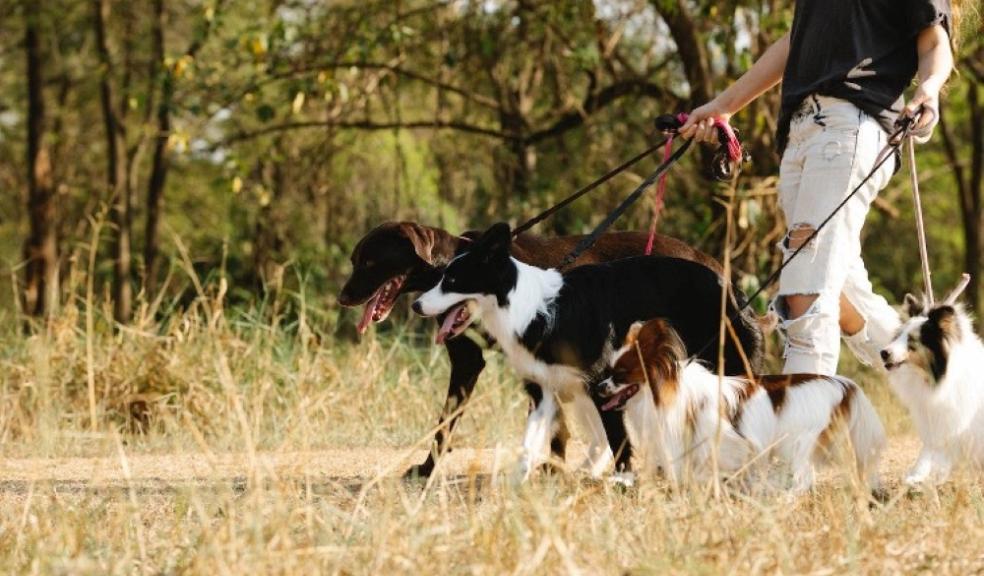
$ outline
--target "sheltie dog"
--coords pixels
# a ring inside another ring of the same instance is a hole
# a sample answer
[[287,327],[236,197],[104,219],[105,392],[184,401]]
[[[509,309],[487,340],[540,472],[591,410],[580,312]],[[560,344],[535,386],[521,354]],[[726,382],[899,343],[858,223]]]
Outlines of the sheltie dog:
[[[496,224],[470,245],[469,249],[448,264],[439,283],[414,302],[413,309],[424,316],[437,316],[464,302],[471,301],[484,327],[494,338],[519,376],[527,381],[535,405],[528,418],[519,478],[524,479],[550,456],[550,439],[558,427],[559,401],[573,408],[573,414],[587,433],[590,443],[588,459],[584,465],[595,477],[605,472],[612,458],[604,420],[588,392],[590,386],[606,369],[612,354],[634,321],[661,316],[669,317],[678,325],[685,346],[710,361],[717,360],[719,321],[724,283],[719,273],[693,261],[662,257],[639,257],[578,267],[564,273],[525,264],[510,256],[511,232],[508,224]],[[738,338],[725,342],[725,372],[734,373],[743,371],[742,348],[754,362],[761,353],[761,331],[754,318],[740,312],[734,294],[729,294],[726,308]]]
[[923,445],[917,460],[906,476],[905,483],[914,486],[924,483],[940,483],[946,480],[954,464],[965,463],[978,468],[984,465],[984,345],[975,332],[970,318],[956,299],[970,278],[966,278],[941,304],[929,305],[908,294],[905,299],[906,318],[893,341],[881,353],[891,386],[911,415]]
[[[609,375],[597,384],[599,394],[612,399],[602,409],[622,409],[630,440],[644,464],[640,470],[650,473],[662,471],[673,485],[709,478],[715,469],[726,476],[742,472],[745,479],[767,474],[773,477],[766,486],[773,488],[776,470],[786,473],[779,480],[796,493],[811,489],[814,481],[814,462],[824,461],[838,428],[846,428],[858,473],[872,489],[878,489],[878,464],[885,441],[881,422],[862,390],[851,380],[843,377],[803,374],[721,378],[697,361],[689,359],[676,330],[663,318],[632,325],[621,348],[613,355]],[[775,459],[781,466],[768,466]]]

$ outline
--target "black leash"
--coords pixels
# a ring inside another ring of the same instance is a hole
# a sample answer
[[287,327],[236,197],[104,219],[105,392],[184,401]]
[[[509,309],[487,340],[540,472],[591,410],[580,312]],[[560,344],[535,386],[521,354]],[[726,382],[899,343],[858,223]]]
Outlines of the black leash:
[[634,203],[641,197],[643,193],[657,181],[661,175],[680,159],[692,144],[692,139],[687,139],[681,146],[648,177],[627,197],[588,235],[579,242],[571,253],[565,257],[558,269],[562,270],[577,260],[580,255],[597,241],[598,237],[602,234]]
[[[800,245],[765,281],[733,314],[726,317],[729,324],[733,322],[737,316],[741,314],[770,286],[779,279],[782,272],[819,234],[823,229],[846,204],[852,199],[889,159],[895,160],[904,142],[909,136],[918,116],[898,120],[899,129],[890,136],[888,143],[880,153],[880,159],[865,177],[834,209]],[[691,359],[699,357],[718,339],[713,337],[695,353],[691,355]]]
[[665,138],[605,174],[599,178],[578,190],[560,202],[530,219],[513,230],[513,238],[525,232],[557,212],[639,162],[643,159],[664,146],[668,139]]

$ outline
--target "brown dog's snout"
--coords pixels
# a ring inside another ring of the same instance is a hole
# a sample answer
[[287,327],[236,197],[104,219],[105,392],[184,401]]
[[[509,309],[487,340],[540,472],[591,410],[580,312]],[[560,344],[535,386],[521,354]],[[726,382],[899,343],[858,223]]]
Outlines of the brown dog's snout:
[[353,299],[349,293],[348,285],[344,285],[340,291],[337,296],[337,301],[340,306],[350,307],[354,305]]

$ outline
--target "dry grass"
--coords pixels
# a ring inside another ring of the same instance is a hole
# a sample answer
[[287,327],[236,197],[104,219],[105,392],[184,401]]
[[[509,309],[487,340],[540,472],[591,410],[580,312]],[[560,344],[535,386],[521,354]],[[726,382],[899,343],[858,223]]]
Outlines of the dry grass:
[[[518,573],[896,573],[922,571],[963,574],[984,571],[984,496],[979,483],[963,478],[936,492],[910,497],[898,490],[898,480],[917,448],[904,415],[876,378],[864,382],[893,437],[885,475],[894,499],[874,508],[841,472],[827,473],[815,494],[801,499],[716,497],[699,490],[676,495],[654,481],[631,493],[575,476],[542,477],[518,489],[505,480],[522,427],[526,400],[494,354],[458,436],[459,449],[431,482],[407,484],[395,476],[409,462],[421,458],[420,448],[440,404],[448,373],[443,354],[413,332],[390,334],[354,347],[319,336],[301,300],[291,320],[223,312],[216,298],[202,297],[191,309],[163,324],[139,320],[132,329],[113,333],[97,313],[91,331],[85,328],[84,314],[71,308],[38,335],[24,339],[10,320],[1,338],[0,437],[0,573],[104,574],[109,573],[353,573]],[[95,430],[91,422],[89,374],[95,399]]]

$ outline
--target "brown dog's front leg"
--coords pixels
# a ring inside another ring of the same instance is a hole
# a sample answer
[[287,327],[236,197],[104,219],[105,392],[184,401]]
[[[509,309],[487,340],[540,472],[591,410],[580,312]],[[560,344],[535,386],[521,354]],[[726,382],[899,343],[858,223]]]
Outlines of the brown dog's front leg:
[[478,378],[485,366],[482,347],[465,335],[448,340],[445,344],[451,364],[451,373],[448,391],[439,421],[439,427],[432,443],[430,452],[424,463],[413,466],[404,473],[405,478],[421,477],[429,477],[435,466],[437,459],[450,451],[449,441],[451,433],[462,413],[461,408],[470,398]]

